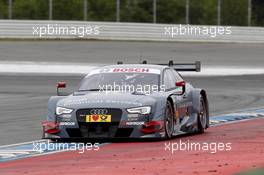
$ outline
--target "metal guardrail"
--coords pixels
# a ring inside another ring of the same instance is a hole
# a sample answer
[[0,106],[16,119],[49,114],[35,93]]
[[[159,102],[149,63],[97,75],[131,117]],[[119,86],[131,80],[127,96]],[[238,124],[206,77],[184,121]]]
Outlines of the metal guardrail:
[[[212,38],[212,35],[208,35],[195,34],[194,32],[183,35],[175,34],[175,31],[179,30],[180,27],[191,28],[204,28],[217,27],[215,26],[198,26],[190,25],[158,24],[136,23],[95,22],[69,21],[44,21],[22,20],[0,20],[0,39],[85,39],[108,40],[123,40],[146,41],[157,41],[188,42],[223,42],[246,43],[264,43],[264,28],[258,27],[230,27],[231,34],[218,35]],[[52,35],[45,34],[40,37],[37,33],[37,28],[40,29],[40,27],[47,27],[48,25],[52,26],[55,31],[55,28],[64,27],[68,28],[73,33],[69,34],[56,33],[50,34]],[[78,27],[83,27],[85,26],[92,27],[93,31],[81,38],[80,35],[76,34],[77,28],[80,31]],[[172,37],[172,28],[174,30],[174,34]],[[75,34],[73,30],[71,30],[75,28]]]

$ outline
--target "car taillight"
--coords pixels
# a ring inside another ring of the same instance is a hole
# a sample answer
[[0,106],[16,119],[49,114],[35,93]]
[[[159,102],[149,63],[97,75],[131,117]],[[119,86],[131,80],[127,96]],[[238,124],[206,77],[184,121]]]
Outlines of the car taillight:
[[66,88],[66,82],[58,82],[57,84],[57,88]]
[[178,87],[182,87],[186,85],[185,81],[179,81],[181,82],[177,82],[174,84]]

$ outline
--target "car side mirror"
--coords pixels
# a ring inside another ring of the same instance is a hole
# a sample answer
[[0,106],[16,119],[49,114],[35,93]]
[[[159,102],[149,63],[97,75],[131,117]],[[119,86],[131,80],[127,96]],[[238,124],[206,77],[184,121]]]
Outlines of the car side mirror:
[[185,93],[186,87],[186,82],[184,81],[178,81],[180,82],[176,82],[175,84],[177,91],[179,88],[179,93],[176,94],[180,95],[183,95]]
[[62,95],[60,93],[60,89],[62,89],[66,88],[66,82],[58,82],[57,85],[57,96],[58,96]]

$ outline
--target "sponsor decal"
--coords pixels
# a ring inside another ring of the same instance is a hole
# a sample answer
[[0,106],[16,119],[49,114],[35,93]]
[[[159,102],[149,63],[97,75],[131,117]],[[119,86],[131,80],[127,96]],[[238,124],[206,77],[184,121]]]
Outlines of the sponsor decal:
[[137,114],[129,114],[127,115],[128,121],[137,121],[139,119],[139,115]]
[[59,122],[59,125],[62,126],[74,126],[75,124],[75,122]]
[[124,67],[125,68],[121,67],[122,68],[110,68],[96,69],[91,71],[87,76],[94,75],[92,74],[108,73],[145,73],[156,74],[160,74],[160,70],[159,69],[147,68],[141,68],[143,67],[138,68],[134,67],[136,68],[126,67],[128,68]]
[[111,122],[111,115],[105,115],[94,114],[90,115],[86,115],[86,122]]
[[179,117],[179,111],[176,111],[175,114],[175,118],[178,119]]
[[59,117],[67,119],[66,118],[68,119],[71,118],[71,115],[69,114],[64,114]]
[[132,125],[136,126],[143,125],[146,123],[144,122],[126,122],[126,125],[131,126]]
[[129,72],[144,73],[148,73],[150,70],[147,68],[115,68],[111,71],[114,72]]
[[62,120],[60,121],[69,122],[71,119],[71,115],[67,114],[64,114],[58,117]]
[[179,108],[184,108],[188,107],[193,106],[193,103],[191,102],[181,102],[183,103],[178,103],[177,106]]

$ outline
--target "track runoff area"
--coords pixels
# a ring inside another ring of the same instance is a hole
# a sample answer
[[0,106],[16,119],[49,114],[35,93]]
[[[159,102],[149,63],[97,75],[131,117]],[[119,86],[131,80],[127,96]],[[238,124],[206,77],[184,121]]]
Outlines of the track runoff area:
[[[123,171],[118,170],[125,169],[131,173],[145,173],[158,172],[161,174],[172,174],[176,172],[186,174],[232,174],[247,169],[258,167],[264,167],[264,148],[263,150],[264,139],[263,135],[264,129],[263,125],[264,121],[264,108],[262,109],[253,109],[227,114],[210,117],[210,123],[211,127],[203,135],[187,135],[178,137],[171,140],[164,141],[150,142],[119,143],[105,143],[101,144],[97,143],[58,143],[47,140],[40,140],[29,142],[0,146],[0,174],[19,174],[27,172],[29,174],[43,174],[47,171],[44,167],[51,165],[56,166],[53,172],[68,174],[80,174],[85,170],[85,172],[107,174],[107,172],[118,174],[122,174]],[[68,166],[75,167],[69,171],[63,172]],[[161,162],[164,166],[158,166]],[[103,169],[99,167],[109,167]],[[147,167],[153,165],[153,168]],[[196,145],[199,144],[199,149]],[[77,164],[79,166],[72,166]]]

